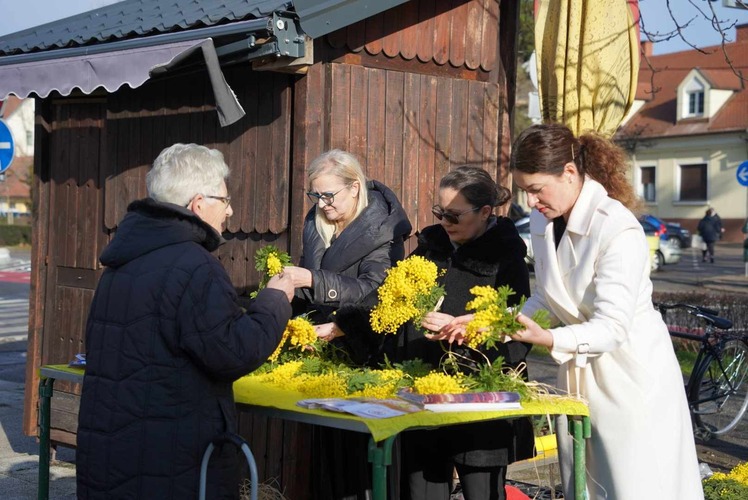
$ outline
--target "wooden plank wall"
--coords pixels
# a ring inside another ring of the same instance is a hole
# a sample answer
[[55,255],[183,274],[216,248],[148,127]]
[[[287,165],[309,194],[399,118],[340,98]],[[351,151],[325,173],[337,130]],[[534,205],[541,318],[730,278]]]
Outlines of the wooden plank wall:
[[498,64],[497,56],[499,0],[412,0],[385,12],[375,15],[327,35],[326,39],[331,47],[357,53],[364,52],[371,56],[383,55],[389,58],[395,58],[441,66],[448,64],[455,68],[465,67],[470,70],[492,71]]
[[351,89],[347,92],[336,90],[330,93],[331,121],[328,142],[330,148],[346,149],[359,157],[369,177],[382,181],[398,194],[416,231],[435,222],[431,211],[439,181],[444,174],[457,166],[468,164],[483,167],[496,177],[497,173],[500,92],[497,84],[341,64],[330,64],[328,69],[331,89]]
[[[38,365],[69,362],[75,354],[84,351],[85,320],[102,268],[97,259],[132,201],[146,196],[145,175],[160,150],[176,142],[194,142],[221,150],[232,171],[228,186],[235,212],[224,235],[228,242],[216,252],[242,296],[259,282],[253,259],[256,249],[271,242],[285,249],[288,244],[291,120],[291,83],[295,77],[282,74],[252,72],[248,66],[236,66],[226,71],[226,77],[248,112],[246,117],[230,127],[220,128],[206,76],[201,73],[177,76],[153,82],[138,89],[123,88],[114,94],[98,98],[83,96],[44,101],[36,119],[45,125],[40,134],[36,170],[39,174],[30,320],[29,360],[27,372],[24,429],[27,434],[36,434]],[[60,381],[55,388],[73,398],[53,398],[53,439],[62,443],[74,444],[79,387]]]

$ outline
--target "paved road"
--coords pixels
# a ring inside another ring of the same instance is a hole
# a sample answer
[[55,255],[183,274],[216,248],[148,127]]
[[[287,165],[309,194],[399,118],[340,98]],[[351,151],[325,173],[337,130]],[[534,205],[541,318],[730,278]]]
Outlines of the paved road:
[[[38,446],[33,438],[23,435],[21,428],[23,409],[26,350],[26,327],[28,319],[28,297],[29,293],[28,272],[23,271],[23,261],[20,268],[14,269],[12,275],[0,265],[0,355],[0,475],[0,488],[5,499],[36,499],[36,483]],[[748,279],[744,275],[741,245],[717,245],[717,263],[704,265],[687,250],[679,264],[666,266],[663,271],[652,275],[655,293],[680,290],[702,291],[706,290],[721,293],[748,294]],[[741,429],[722,439],[698,444],[699,459],[710,465],[714,470],[727,471],[739,462],[748,460],[748,420],[744,419]],[[61,448],[58,457],[61,461],[52,469],[51,498],[74,498],[74,450]],[[532,356],[528,363],[532,378],[551,384],[555,382],[556,365],[549,357]],[[20,261],[28,260],[28,251],[13,251],[11,257]]]
[[701,252],[694,249],[684,249],[679,263],[664,266],[661,271],[651,274],[655,292],[694,291],[707,291],[717,293],[727,293],[748,294],[748,277],[746,277],[746,266],[743,260],[743,249],[741,244],[731,243],[718,243],[715,249],[715,264],[701,262]]

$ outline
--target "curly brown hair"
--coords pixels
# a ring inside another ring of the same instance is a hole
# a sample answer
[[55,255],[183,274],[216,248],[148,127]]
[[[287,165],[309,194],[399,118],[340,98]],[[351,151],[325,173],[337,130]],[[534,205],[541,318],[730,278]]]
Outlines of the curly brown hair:
[[539,173],[559,176],[563,173],[565,165],[571,161],[575,164],[580,176],[588,175],[603,185],[611,197],[619,201],[632,211],[637,211],[641,205],[641,200],[636,194],[627,176],[628,160],[626,153],[623,149],[608,139],[593,131],[585,132],[577,139],[567,126],[562,124],[539,124],[526,128],[514,142],[510,160],[510,169],[530,174]]

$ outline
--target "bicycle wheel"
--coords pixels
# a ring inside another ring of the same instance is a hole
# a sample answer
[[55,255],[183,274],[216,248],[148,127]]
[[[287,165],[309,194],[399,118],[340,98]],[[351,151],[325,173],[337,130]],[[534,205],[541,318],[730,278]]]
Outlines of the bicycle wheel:
[[723,345],[718,358],[713,356],[706,357],[688,396],[690,406],[696,425],[711,434],[718,435],[728,432],[738,424],[748,408],[748,346],[745,342],[738,340],[730,340]]

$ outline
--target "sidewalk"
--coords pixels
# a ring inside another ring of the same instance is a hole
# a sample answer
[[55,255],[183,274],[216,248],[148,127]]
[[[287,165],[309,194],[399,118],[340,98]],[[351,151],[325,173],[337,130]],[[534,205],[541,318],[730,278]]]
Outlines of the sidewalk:
[[[2,427],[0,434],[0,490],[3,500],[29,500],[37,498],[38,468],[39,451],[37,439],[23,435],[22,429],[24,390],[24,382],[4,381],[0,382],[0,423]],[[50,468],[50,498],[56,500],[76,499],[74,451],[60,447],[57,455],[57,459]],[[8,354],[1,352],[4,346],[0,344],[0,354]]]

